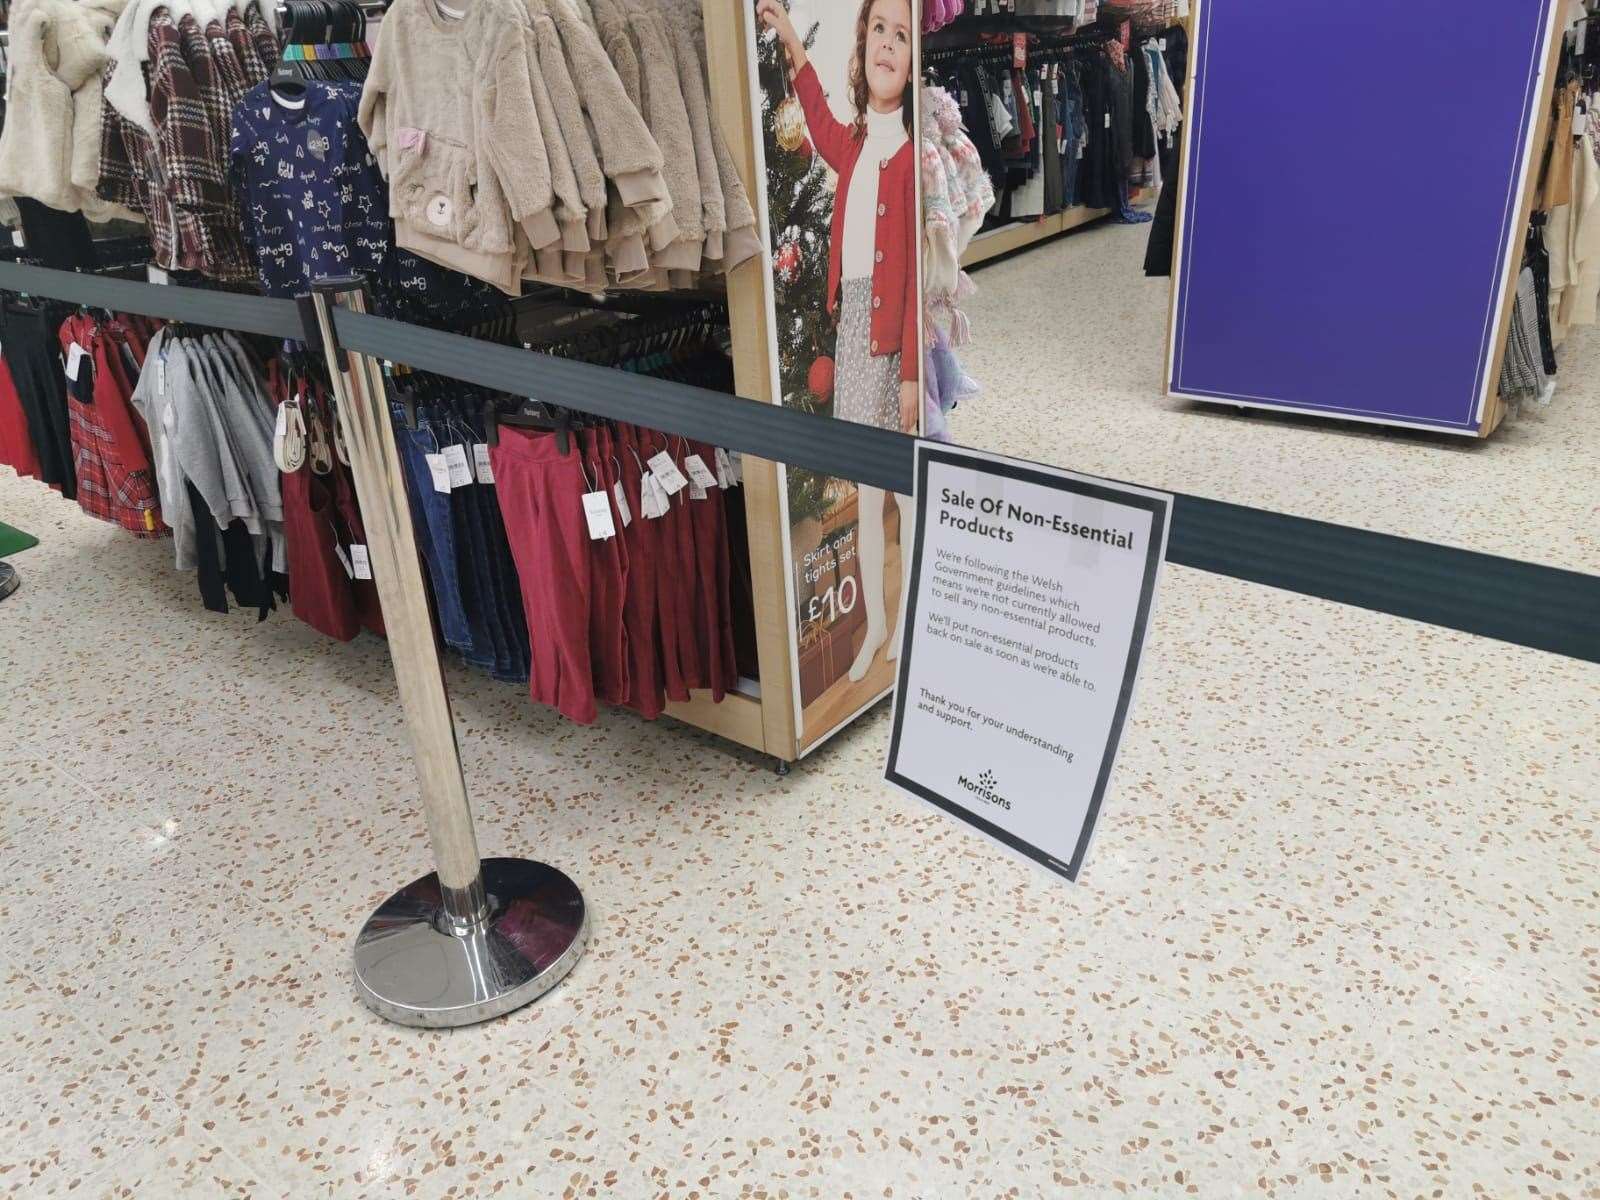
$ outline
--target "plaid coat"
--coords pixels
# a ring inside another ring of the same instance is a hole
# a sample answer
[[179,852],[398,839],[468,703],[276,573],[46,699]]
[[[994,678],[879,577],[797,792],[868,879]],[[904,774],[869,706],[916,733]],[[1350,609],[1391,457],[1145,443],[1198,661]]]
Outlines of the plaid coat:
[[127,120],[110,104],[103,106],[99,194],[143,213],[149,223],[155,262],[166,268],[196,271],[221,280],[249,280],[254,269],[240,236],[240,217],[227,175],[228,138],[232,107],[248,88],[265,79],[278,58],[276,43],[258,8],[253,4],[242,17],[234,10],[201,26],[191,14],[175,21],[169,8],[156,8],[149,19],[147,61],[142,65],[155,137]]

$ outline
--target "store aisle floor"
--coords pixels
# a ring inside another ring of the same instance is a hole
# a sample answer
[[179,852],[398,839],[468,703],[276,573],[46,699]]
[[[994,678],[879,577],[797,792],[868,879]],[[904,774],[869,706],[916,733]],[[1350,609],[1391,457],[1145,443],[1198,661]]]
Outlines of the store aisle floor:
[[[395,1028],[360,1006],[349,975],[352,934],[376,902],[429,865],[384,644],[332,645],[290,619],[208,616],[165,545],[135,542],[9,472],[0,482],[0,517],[44,538],[16,560],[24,587],[0,606],[0,863],[0,1048],[0,1191],[25,1197],[785,1197],[1288,1196],[1600,1195],[1600,907],[1597,896],[1600,669],[1177,568],[1167,572],[1139,706],[1083,883],[1071,888],[1005,856],[879,782],[888,715],[881,708],[780,781],[765,763],[680,726],[611,713],[586,730],[531,708],[517,689],[453,670],[453,696],[484,852],[537,855],[570,871],[593,904],[593,942],[569,980],[540,1004],[492,1024],[446,1033]],[[1071,425],[991,380],[959,431],[1002,450],[1036,453],[1042,431]],[[1323,505],[1421,452],[1335,435],[1364,474],[1311,482],[1298,507]],[[1154,455],[1154,428],[1198,423],[1149,401],[1125,418]]]

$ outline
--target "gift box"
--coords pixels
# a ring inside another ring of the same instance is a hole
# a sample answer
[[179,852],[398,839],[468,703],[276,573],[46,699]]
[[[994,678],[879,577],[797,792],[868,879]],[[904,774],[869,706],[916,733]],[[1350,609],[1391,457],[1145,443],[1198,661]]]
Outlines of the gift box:
[[852,661],[853,630],[825,626],[821,620],[804,622],[800,634],[799,659],[800,692],[802,707],[810,705],[830,686],[847,673]]

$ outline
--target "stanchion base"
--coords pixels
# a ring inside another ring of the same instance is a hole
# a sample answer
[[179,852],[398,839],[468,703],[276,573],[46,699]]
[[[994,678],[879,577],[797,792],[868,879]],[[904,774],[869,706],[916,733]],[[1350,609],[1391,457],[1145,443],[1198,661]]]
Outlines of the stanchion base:
[[366,922],[355,944],[355,974],[362,999],[381,1016],[400,1024],[432,1028],[457,1027],[496,1018],[540,998],[568,974],[583,951],[588,932],[586,905],[577,885],[562,872],[544,864],[519,859],[493,858],[481,862],[491,912],[486,920],[466,934],[449,933],[437,875],[430,873],[389,898]]

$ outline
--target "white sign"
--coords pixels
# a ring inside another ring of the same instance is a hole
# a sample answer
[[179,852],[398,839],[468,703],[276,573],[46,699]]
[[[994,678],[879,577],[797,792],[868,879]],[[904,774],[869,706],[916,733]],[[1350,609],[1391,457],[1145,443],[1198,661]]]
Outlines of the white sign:
[[1051,871],[1075,881],[1084,863],[1128,716],[1163,560],[1172,504],[1170,496],[979,452],[919,441],[916,460],[917,525],[886,779]]

